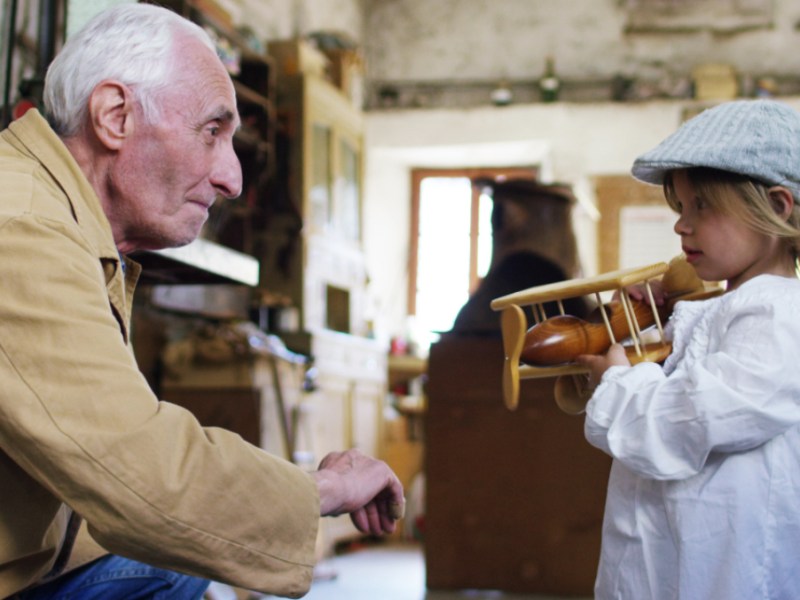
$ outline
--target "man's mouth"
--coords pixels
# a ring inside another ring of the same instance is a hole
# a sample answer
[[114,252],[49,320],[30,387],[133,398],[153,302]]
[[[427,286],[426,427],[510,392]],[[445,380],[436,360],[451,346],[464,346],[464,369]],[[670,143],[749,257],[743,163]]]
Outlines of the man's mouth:
[[207,210],[214,204],[214,199],[209,200],[199,199],[190,199],[189,202],[196,205],[200,206]]

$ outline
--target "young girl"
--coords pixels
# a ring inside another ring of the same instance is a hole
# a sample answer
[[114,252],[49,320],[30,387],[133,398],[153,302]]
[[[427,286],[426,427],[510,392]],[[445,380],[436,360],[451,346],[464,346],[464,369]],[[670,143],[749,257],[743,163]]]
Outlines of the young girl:
[[708,300],[678,303],[666,329],[674,347],[664,366],[646,362],[631,368],[620,345],[613,346],[605,356],[581,356],[597,386],[586,408],[585,434],[589,442],[613,457],[603,528],[602,550],[595,592],[597,599],[794,600],[800,598],[800,288],[797,272],[800,226],[800,114],[782,103],[758,100],[729,102],[701,113],[633,164],[633,175],[643,181],[663,185],[668,204],[679,214],[674,230],[680,236],[685,256],[703,280],[726,282],[725,294]]

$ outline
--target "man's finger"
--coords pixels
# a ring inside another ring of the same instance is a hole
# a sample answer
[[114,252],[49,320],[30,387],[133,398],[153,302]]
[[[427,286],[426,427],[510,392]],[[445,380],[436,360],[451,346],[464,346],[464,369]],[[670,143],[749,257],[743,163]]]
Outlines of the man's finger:
[[390,502],[388,506],[389,508],[389,513],[390,517],[394,520],[398,520],[403,518],[405,513],[405,499],[400,500],[402,501],[396,502]]

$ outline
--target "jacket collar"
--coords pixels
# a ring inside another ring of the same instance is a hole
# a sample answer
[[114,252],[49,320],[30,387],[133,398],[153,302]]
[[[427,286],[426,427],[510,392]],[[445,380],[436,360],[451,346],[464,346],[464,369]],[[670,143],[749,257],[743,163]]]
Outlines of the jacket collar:
[[8,128],[32,157],[36,158],[63,190],[69,202],[76,221],[88,239],[100,252],[101,258],[119,260],[110,224],[102,208],[100,200],[79,166],[60,138],[55,133],[38,110],[31,109],[20,119],[11,123]]
[[[102,208],[100,200],[75,159],[41,114],[33,108],[19,119],[9,124],[7,140],[20,151],[39,162],[63,191],[76,221],[88,241],[95,247],[103,269],[110,301],[120,323],[126,339],[133,291],[141,269],[138,264],[119,255],[113,239],[111,226]],[[127,264],[127,269],[122,269],[123,261]]]

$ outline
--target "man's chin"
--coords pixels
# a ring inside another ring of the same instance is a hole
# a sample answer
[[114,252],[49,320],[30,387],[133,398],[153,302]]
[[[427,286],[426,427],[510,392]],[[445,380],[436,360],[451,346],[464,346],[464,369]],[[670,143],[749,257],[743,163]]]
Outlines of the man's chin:
[[195,230],[191,230],[180,232],[170,232],[166,233],[157,239],[151,239],[147,245],[139,249],[154,250],[160,250],[185,246],[196,240],[201,235],[201,228],[199,227]]
[[180,247],[185,246],[191,243],[197,239],[200,235],[200,229],[197,232],[180,237],[176,237],[172,239],[170,244],[164,247]]
[[164,219],[158,222],[151,222],[149,227],[142,226],[133,231],[127,231],[123,241],[117,240],[117,248],[124,254],[145,250],[160,250],[179,247],[188,245],[204,233],[203,229],[208,215],[204,214],[202,218],[198,215],[193,215],[194,218],[177,221],[176,219]]
[[199,237],[208,237],[204,227],[207,221],[208,213],[205,212],[202,219],[194,219],[190,222],[184,222],[180,229],[176,228],[172,231],[165,232],[166,236],[169,240],[169,245],[164,247],[178,247],[188,245]]

